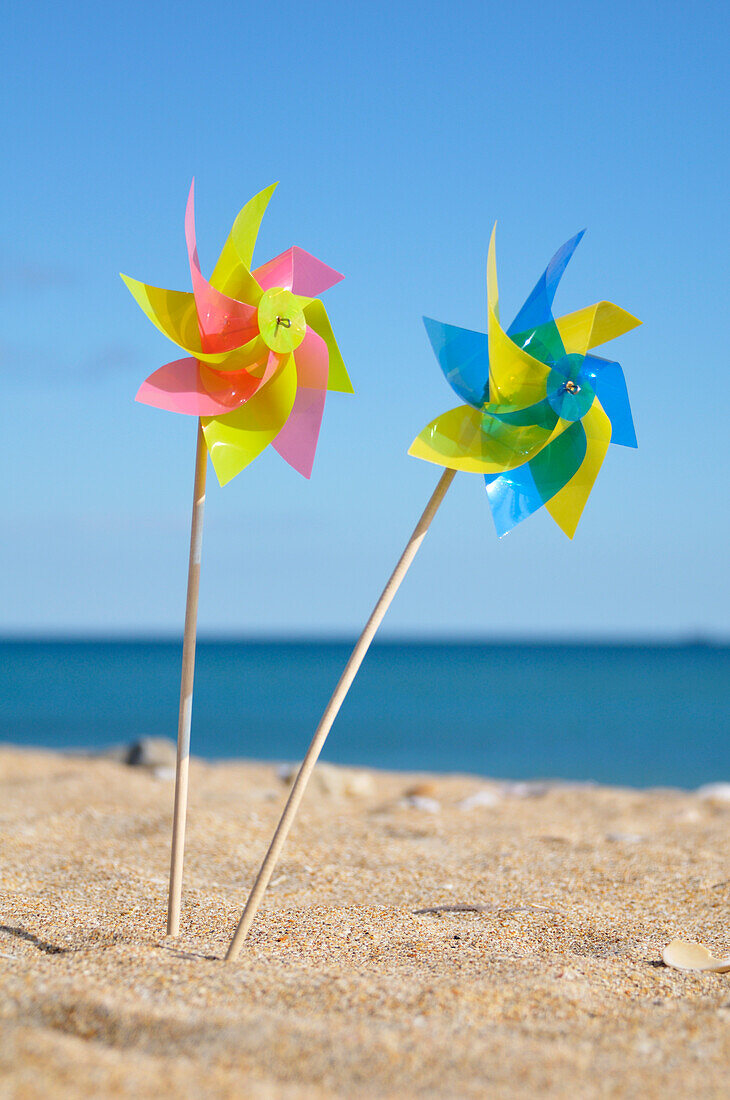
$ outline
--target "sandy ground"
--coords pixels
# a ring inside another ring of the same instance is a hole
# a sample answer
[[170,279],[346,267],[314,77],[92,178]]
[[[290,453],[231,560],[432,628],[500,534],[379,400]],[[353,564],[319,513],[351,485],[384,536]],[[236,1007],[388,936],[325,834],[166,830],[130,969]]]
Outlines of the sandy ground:
[[104,760],[6,749],[0,755],[0,1097],[106,1097],[356,1098],[361,1097],[727,1097],[730,1091],[730,976],[669,971],[660,962],[661,947],[675,936],[701,940],[718,952],[730,949],[728,838],[730,802],[686,793],[553,785],[503,785],[473,778],[361,773],[339,791],[334,780],[319,784],[306,802],[244,953],[235,965],[221,960],[287,791],[271,765],[193,763],[184,898],[184,933],[177,942],[164,938],[171,785],[169,776]]

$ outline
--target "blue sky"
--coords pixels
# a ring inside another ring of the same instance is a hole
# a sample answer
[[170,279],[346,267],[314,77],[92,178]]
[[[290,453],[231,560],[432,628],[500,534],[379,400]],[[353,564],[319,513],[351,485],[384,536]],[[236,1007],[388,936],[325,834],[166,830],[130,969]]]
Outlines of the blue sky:
[[500,541],[495,537],[481,477],[459,474],[382,629],[389,635],[728,636],[726,416],[730,391],[723,333],[728,325],[727,7],[719,3],[433,3],[341,4],[31,3],[4,16],[0,357],[6,406],[1,446],[5,488],[0,630],[10,633],[173,633],[182,629],[195,422],[132,401],[143,377],[178,354],[142,315],[117,276],[120,270],[158,285],[189,290],[182,218],[190,179],[195,174],[200,262],[209,271],[239,206],[274,179],[281,181],[263,224],[256,256],[262,261],[297,243],[348,276],[324,298],[357,392],[330,396],[311,483],[300,478],[271,450],[222,490],[210,470],[199,619],[201,633],[354,634],[362,625],[439,475],[437,468],[406,456],[411,439],[434,416],[457,404],[429,348],[421,315],[484,329],[487,238],[496,219],[502,314],[509,321],[555,249],[581,227],[588,230],[563,280],[556,305],[561,313],[607,297],[641,317],[645,324],[610,347],[627,372],[640,450],[612,447],[572,544],[541,512]]

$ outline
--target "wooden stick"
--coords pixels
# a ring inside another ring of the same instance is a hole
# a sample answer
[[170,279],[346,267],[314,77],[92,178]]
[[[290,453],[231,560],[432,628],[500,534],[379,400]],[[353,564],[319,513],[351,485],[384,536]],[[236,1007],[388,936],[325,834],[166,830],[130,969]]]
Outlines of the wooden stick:
[[207,450],[200,419],[197,437],[185,622],[184,632],[177,748],[177,753],[167,923],[167,935],[175,937],[179,935],[188,781],[190,741],[200,571],[207,464]]
[[441,503],[457,471],[446,469],[415,528],[401,557],[385,587],[354,649],[321,719],[294,783],[284,810],[226,955],[226,962],[236,959],[258,910],[306,789],[307,784],[331,728],[377,630],[410,566]]

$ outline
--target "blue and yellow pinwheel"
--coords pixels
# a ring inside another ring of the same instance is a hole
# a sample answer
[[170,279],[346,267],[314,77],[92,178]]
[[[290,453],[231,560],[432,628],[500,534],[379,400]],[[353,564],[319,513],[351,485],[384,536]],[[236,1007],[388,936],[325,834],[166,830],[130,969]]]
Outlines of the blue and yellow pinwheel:
[[636,327],[641,321],[616,305],[605,301],[554,319],[552,306],[558,283],[584,232],[578,233],[558,250],[513,322],[505,332],[499,320],[494,230],[489,245],[487,272],[488,322],[486,335],[424,318],[427,332],[443,372],[455,392],[469,403],[440,415],[417,436],[408,453],[448,468],[483,473],[497,533],[501,536],[543,505],[567,536],[572,538],[610,442],[636,448],[637,443],[623,372],[618,363],[589,354],[590,350]]

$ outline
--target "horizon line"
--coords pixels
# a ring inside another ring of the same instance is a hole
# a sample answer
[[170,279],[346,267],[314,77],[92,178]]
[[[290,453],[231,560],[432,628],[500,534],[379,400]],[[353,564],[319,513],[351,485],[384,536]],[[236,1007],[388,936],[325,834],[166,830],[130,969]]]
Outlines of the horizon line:
[[[372,645],[405,646],[473,645],[496,646],[502,645],[521,646],[664,646],[673,647],[702,646],[722,648],[730,646],[730,635],[697,630],[659,634],[645,634],[637,632],[588,632],[541,634],[514,633],[510,634],[443,633],[424,636],[413,633],[387,634],[373,641]],[[161,644],[182,644],[182,631],[115,631],[111,632],[68,630],[51,630],[46,632],[36,631],[0,632],[0,644]],[[203,631],[198,634],[197,644],[286,645],[354,645],[359,634],[344,632],[258,632],[244,633]]]

